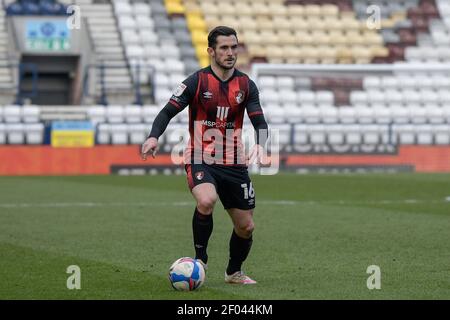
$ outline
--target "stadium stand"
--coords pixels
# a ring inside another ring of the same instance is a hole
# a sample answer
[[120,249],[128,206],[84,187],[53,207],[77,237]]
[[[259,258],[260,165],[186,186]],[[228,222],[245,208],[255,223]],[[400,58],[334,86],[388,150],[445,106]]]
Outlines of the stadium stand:
[[[229,25],[237,29],[240,42],[238,68],[251,74],[259,87],[261,101],[271,128],[279,130],[280,147],[283,152],[318,153],[354,153],[395,152],[398,145],[450,145],[450,2],[443,0],[402,0],[398,1],[376,0],[272,0],[233,1],[199,0],[63,0],[58,8],[38,6],[35,0],[8,2],[0,16],[0,44],[6,44],[9,38],[6,20],[15,15],[64,14],[61,10],[71,4],[79,5],[87,22],[97,61],[94,72],[102,71],[79,104],[62,106],[39,105],[31,99],[24,106],[14,105],[18,83],[16,68],[9,58],[7,49],[0,45],[0,92],[2,97],[0,111],[0,144],[36,144],[49,143],[45,136],[50,123],[55,120],[89,120],[96,126],[96,145],[139,144],[144,140],[156,114],[169,98],[174,87],[194,71],[209,64],[206,51],[208,31],[218,25]],[[175,136],[187,126],[188,114],[186,110],[177,116],[162,139],[165,152],[181,140]],[[368,22],[370,6],[377,6],[381,15],[380,28],[371,27]]]

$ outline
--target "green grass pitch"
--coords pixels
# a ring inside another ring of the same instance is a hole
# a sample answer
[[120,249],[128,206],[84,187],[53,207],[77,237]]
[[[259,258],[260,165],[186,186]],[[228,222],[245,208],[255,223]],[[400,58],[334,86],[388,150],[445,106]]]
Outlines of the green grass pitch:
[[[63,177],[0,177],[0,299],[450,299],[450,175],[440,174],[295,175],[280,174],[275,176],[253,176],[256,198],[254,245],[243,269],[259,282],[254,286],[225,285],[223,276],[228,257],[228,243],[232,228],[230,219],[219,202],[214,213],[214,228],[209,247],[209,268],[205,284],[200,290],[192,292],[177,292],[172,289],[167,278],[168,268],[176,258],[193,255],[191,223],[194,203],[184,176],[156,176],[134,177],[107,176]],[[81,290],[68,290],[66,268],[77,264],[81,270]],[[366,283],[369,276],[366,272],[369,265],[378,265],[381,270],[381,290],[368,290]]]

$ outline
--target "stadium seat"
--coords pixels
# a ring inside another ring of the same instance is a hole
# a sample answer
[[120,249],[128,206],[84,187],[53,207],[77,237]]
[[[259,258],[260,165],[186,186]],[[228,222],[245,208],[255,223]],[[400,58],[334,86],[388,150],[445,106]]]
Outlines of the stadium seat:
[[111,140],[110,139],[110,124],[105,123],[101,123],[97,125],[96,133],[97,137],[96,138],[96,143],[101,144],[110,144]]
[[434,134],[434,142],[439,145],[449,145],[450,143],[450,125],[448,124],[443,124],[441,125],[436,125],[432,126],[432,127]]
[[127,127],[128,131],[129,141],[130,144],[142,144],[146,139],[149,133],[147,132],[148,128],[146,124],[140,123],[132,123],[134,124],[129,124]]
[[345,140],[346,144],[353,145],[360,145],[362,142],[362,131],[363,131],[360,126],[361,125],[354,124],[352,125],[347,125],[345,128]]
[[355,107],[355,115],[358,122],[358,123],[363,124],[369,124],[374,122],[374,109],[364,105],[360,105]]
[[405,124],[401,124],[397,125],[394,125],[393,130],[397,139],[396,139],[398,143],[403,144],[410,145],[415,144],[416,140],[415,139],[415,130],[413,125]]
[[27,105],[22,107],[22,119],[24,123],[36,123],[40,121],[40,109],[38,106],[32,105]]
[[304,124],[298,124],[294,126],[294,142],[293,140],[294,145],[305,145],[309,143],[308,129],[307,131],[308,126]]
[[109,130],[110,129],[111,140],[111,144],[117,145],[118,144],[128,144],[128,126],[127,124],[119,123],[113,123],[115,124],[110,124]]
[[24,124],[20,123],[7,123],[6,126],[7,140],[9,144],[23,144],[25,143],[25,139]]
[[26,123],[28,124],[24,124],[24,128],[26,141],[27,144],[42,144],[44,139],[44,124],[42,123]]
[[344,106],[339,108],[338,109],[338,114],[339,120],[341,123],[348,124],[352,124],[356,123],[356,117],[355,108],[348,106]]
[[285,123],[285,114],[282,108],[278,107],[268,107],[271,105],[268,105],[268,106],[264,108],[264,112],[267,119],[268,123],[278,124]]
[[433,144],[434,138],[433,130],[431,125],[422,124],[424,125],[419,125],[415,127],[416,131],[417,140],[417,144],[428,145],[429,145]]
[[124,108],[125,122],[128,123],[140,123],[142,119],[141,118],[141,107],[139,106],[127,106]]
[[338,121],[338,112],[337,108],[331,105],[327,106],[326,105],[318,107],[319,111],[319,115],[321,119],[322,122],[325,123],[336,124]]
[[153,121],[159,112],[161,108],[156,105],[144,105],[141,110],[142,112],[142,114],[143,122],[148,124],[153,122]]
[[391,109],[392,108],[386,107],[383,105],[374,105],[373,107],[372,105],[373,111],[373,115],[375,119],[375,122],[379,124],[387,124],[392,122]]
[[6,129],[5,124],[0,122],[0,145],[5,144],[6,144]]
[[343,145],[345,140],[345,126],[344,126],[340,124],[336,124],[332,125],[326,126],[327,136],[328,143],[332,145]]
[[326,128],[324,125],[318,124],[316,125],[310,125],[308,126],[308,130],[310,133],[310,141],[312,144],[319,145],[325,145],[326,143],[326,136],[327,138],[326,132]]
[[367,125],[361,126],[362,132],[362,143],[366,145],[375,145],[380,143],[381,141],[381,129],[380,125],[376,125],[372,124],[373,125]]
[[5,106],[3,109],[3,118],[6,123],[20,123],[22,119],[22,110],[20,106],[10,105],[9,106]]
[[89,108],[88,106],[87,113],[88,119],[95,125],[99,123],[102,123],[106,121],[106,107],[102,106],[90,106]]
[[301,108],[303,114],[304,120],[304,122],[310,124],[319,123],[321,119],[319,109],[313,105],[306,105]]
[[123,123],[124,121],[124,108],[121,106],[113,106],[111,105],[106,108],[106,117],[108,122],[111,123]]

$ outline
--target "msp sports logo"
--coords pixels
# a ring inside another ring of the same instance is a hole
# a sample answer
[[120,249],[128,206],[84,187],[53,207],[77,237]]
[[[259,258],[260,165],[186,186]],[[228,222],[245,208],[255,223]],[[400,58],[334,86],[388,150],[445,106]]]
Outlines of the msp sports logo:
[[197,180],[202,180],[204,176],[204,172],[202,171],[200,171],[195,174]]
[[240,90],[235,92],[235,98],[237,103],[239,104],[243,102],[245,97],[245,95],[244,91]]

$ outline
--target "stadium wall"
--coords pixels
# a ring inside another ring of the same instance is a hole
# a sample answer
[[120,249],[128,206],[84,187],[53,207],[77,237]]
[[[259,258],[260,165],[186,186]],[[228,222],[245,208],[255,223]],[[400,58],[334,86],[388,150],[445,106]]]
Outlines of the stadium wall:
[[[149,170],[168,168],[177,168],[178,172],[182,172],[183,166],[173,166],[170,154],[160,154],[153,160],[150,156],[147,161],[141,160],[138,145],[132,146],[97,146],[90,148],[54,148],[50,146],[0,146],[0,175],[5,176],[34,175],[104,175],[117,173],[122,174],[146,174],[152,172]],[[281,155],[281,169],[292,170],[299,170],[309,168],[327,167],[336,169],[353,168],[409,168],[409,171],[422,172],[450,172],[450,146],[400,146],[397,154],[383,155],[301,155],[289,154]]]

